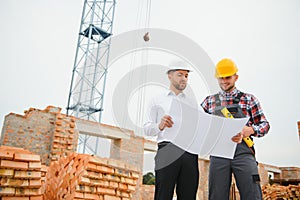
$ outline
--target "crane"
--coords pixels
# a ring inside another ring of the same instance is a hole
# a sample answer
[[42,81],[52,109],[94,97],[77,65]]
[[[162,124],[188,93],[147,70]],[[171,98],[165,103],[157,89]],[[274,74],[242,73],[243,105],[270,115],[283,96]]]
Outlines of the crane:
[[[94,121],[101,122],[103,107],[103,102],[105,90],[110,44],[110,37],[112,34],[116,0],[84,0],[82,15],[80,26],[74,64],[72,72],[72,76],[68,99],[67,106],[67,115],[72,115],[78,118]],[[97,153],[98,144],[97,140],[94,147],[88,145],[91,136],[81,135],[79,137],[78,145],[79,149],[82,149],[82,153],[89,152],[93,154]]]
[[[99,122],[101,122],[102,117],[103,105],[105,90],[107,75],[109,55],[113,25],[116,1],[114,0],[84,0],[82,15],[79,33],[74,64],[72,72],[72,76],[68,99],[67,106],[67,115],[72,115],[78,118]],[[97,154],[98,150],[99,138],[93,136],[83,135],[79,135],[78,148],[78,152],[86,153]],[[145,27],[149,26],[151,0],[147,0],[146,22]],[[149,40],[149,33],[147,32],[144,37],[145,42]]]

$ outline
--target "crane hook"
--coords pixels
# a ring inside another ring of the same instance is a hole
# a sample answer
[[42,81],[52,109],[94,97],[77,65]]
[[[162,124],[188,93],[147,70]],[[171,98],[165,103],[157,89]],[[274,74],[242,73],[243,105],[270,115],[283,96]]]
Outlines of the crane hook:
[[149,32],[146,32],[144,36],[143,37],[144,41],[147,42],[148,42],[150,38],[149,37]]

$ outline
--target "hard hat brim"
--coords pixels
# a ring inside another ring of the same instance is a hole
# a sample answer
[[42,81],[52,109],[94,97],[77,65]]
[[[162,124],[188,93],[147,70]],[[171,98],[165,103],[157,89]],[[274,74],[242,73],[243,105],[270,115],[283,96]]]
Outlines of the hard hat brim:
[[236,74],[236,72],[234,73],[224,73],[220,74],[216,72],[215,75],[216,78],[223,78],[232,76]]
[[180,68],[176,69],[168,69],[166,73],[168,73],[172,71],[178,71],[182,70],[183,71],[192,72],[192,70],[188,69],[183,69]]

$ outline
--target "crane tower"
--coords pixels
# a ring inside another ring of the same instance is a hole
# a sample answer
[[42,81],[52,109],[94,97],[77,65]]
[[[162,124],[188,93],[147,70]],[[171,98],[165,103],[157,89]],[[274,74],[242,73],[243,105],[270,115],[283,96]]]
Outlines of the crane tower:
[[[115,8],[115,0],[85,0],[84,2],[80,27],[74,64],[67,106],[67,115],[72,115],[76,117],[93,121],[101,122],[101,118],[103,109],[103,102],[105,90],[106,79],[110,45],[110,37],[112,34],[113,23]],[[97,146],[98,142],[96,142],[94,148],[88,145],[89,136],[80,134],[78,146],[82,148],[83,154],[88,150],[92,153],[97,152]]]

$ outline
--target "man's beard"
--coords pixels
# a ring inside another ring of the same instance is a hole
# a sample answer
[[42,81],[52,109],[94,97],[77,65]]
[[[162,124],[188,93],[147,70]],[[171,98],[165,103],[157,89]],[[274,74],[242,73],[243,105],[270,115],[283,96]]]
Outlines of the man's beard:
[[223,91],[226,92],[230,92],[235,86],[236,85],[231,85],[231,86],[226,89],[227,90],[224,89],[220,86]]
[[186,88],[186,84],[183,85],[185,86],[181,86],[181,84],[175,84],[174,86],[177,90],[182,91]]

